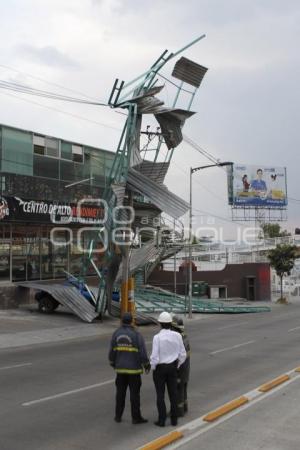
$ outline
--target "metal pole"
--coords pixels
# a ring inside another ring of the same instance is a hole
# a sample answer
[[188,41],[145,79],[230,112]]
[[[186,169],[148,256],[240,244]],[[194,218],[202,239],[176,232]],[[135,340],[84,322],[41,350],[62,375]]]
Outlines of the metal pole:
[[[174,257],[174,270],[173,268],[174,272],[174,297],[176,296],[177,286],[176,272],[177,268],[176,265],[177,267],[176,260],[177,260],[176,257],[176,252],[175,250]],[[174,242],[175,240],[175,218],[174,220]]]
[[188,242],[189,256],[188,260],[189,268],[189,310],[188,317],[192,319],[192,178],[193,170],[191,166],[190,171],[190,199],[189,220],[189,244]]

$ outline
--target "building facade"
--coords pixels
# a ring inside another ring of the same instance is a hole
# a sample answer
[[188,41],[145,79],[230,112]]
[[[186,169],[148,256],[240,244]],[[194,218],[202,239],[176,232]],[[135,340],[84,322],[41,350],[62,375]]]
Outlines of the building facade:
[[[115,155],[108,151],[25,130],[13,128],[5,125],[0,125],[0,283],[28,280],[38,280],[63,278],[66,272],[79,275],[82,268],[83,254],[92,231],[101,220],[103,213],[103,207],[100,202],[103,192],[109,181],[109,175]],[[92,268],[86,269],[92,273]]]

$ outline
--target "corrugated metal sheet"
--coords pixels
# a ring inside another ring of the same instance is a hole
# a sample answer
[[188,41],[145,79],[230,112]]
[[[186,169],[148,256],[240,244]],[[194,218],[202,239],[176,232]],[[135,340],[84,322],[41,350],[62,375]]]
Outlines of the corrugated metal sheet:
[[[153,241],[140,248],[136,249],[132,249],[130,257],[129,266],[129,273],[130,275],[140,268],[144,267],[146,263],[153,262],[160,256],[161,249],[157,248],[155,242]],[[122,279],[122,264],[121,262],[116,280],[117,283],[120,283]]]
[[176,63],[174,67],[172,75],[176,78],[197,88],[199,87],[202,81],[204,76],[208,69],[207,68],[192,61],[182,56]]
[[120,206],[123,205],[123,202],[125,194],[125,183],[122,183],[118,184],[111,184],[111,188],[116,198],[116,206]]
[[156,182],[163,185],[164,179],[169,168],[170,163],[168,162],[157,162],[155,163],[151,161],[144,160],[141,164],[135,166],[134,168],[145,176]]
[[140,154],[140,136],[142,121],[142,116],[141,114],[137,114],[134,135],[130,142],[130,149],[131,149],[130,153],[130,157],[129,166],[131,167],[141,163],[142,162],[142,158]]
[[[155,86],[151,88],[146,90],[145,92],[144,88],[139,95],[136,95],[134,96],[129,100],[124,101],[125,105],[128,103],[136,103],[140,102],[141,105],[143,101],[143,100],[147,98],[148,97],[153,97],[153,99],[155,95],[161,92],[161,91],[164,87],[164,85],[159,85],[161,86]],[[121,106],[122,106],[122,104],[118,105]]]
[[194,112],[181,109],[171,109],[160,112],[154,114],[161,128],[161,131],[168,149],[176,148],[183,140],[182,129],[186,119],[192,116]]
[[[138,112],[137,123],[137,129],[139,132],[141,123],[140,120],[142,114],[154,114],[161,128],[162,134],[169,149],[177,147],[182,140],[182,132],[181,130],[187,118],[188,118],[195,113],[193,112],[177,108],[175,109],[164,107],[164,102],[154,96],[156,94],[162,90],[163,86],[159,86],[146,91],[146,93],[134,97],[128,102],[136,103]],[[136,134],[132,148],[130,165],[131,167],[138,163],[139,153],[139,135]]]
[[128,176],[127,181],[129,188],[134,190],[145,196],[156,206],[162,211],[174,218],[178,218],[187,212],[189,208],[189,204],[176,195],[171,192],[163,185],[159,185],[134,169],[132,167],[128,172]]
[[72,311],[76,315],[86,322],[92,322],[98,315],[93,306],[86,299],[74,286],[70,286],[61,284],[52,284],[29,282],[25,282],[23,283],[18,283],[18,286],[21,286],[47,292],[62,305],[66,307]]

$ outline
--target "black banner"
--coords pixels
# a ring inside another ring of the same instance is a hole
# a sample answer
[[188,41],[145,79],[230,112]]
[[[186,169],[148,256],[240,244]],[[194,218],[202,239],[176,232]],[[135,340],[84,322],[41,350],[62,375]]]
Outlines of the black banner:
[[94,224],[101,223],[104,216],[104,208],[91,200],[90,203],[86,200],[78,204],[60,204],[55,202],[41,201],[22,199],[19,197],[6,197],[0,196],[0,223],[6,221],[47,223],[58,224],[81,223],[84,224]]

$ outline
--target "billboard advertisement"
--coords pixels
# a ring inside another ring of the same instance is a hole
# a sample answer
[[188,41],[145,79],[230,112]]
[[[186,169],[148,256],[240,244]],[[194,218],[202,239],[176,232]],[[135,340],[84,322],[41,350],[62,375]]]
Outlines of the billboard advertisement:
[[282,167],[233,164],[232,181],[232,205],[237,207],[240,206],[246,206],[274,208],[284,208],[287,204],[286,169]]

